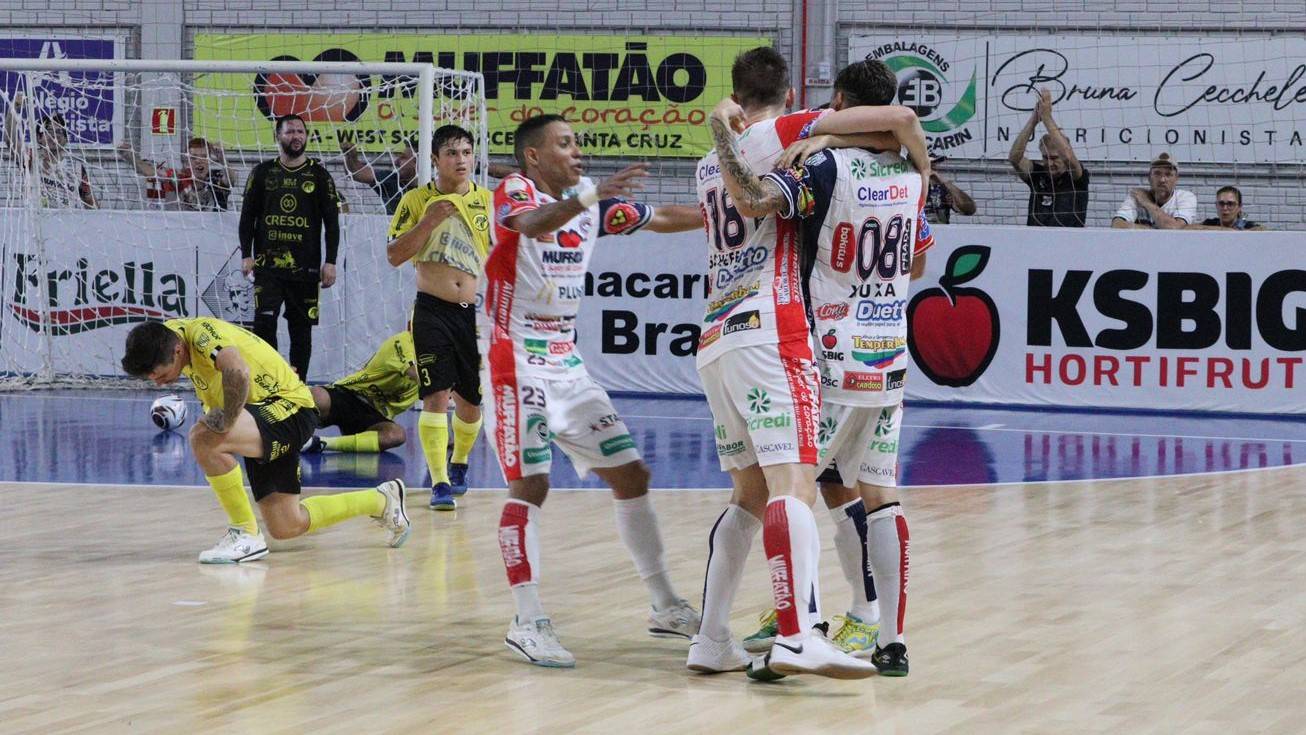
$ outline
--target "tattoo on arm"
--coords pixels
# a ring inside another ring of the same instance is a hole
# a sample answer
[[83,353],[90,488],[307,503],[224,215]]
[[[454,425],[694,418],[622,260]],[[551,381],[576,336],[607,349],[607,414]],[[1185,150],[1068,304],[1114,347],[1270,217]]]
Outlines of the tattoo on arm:
[[229,429],[243,408],[248,395],[249,377],[247,372],[238,368],[230,368],[222,370],[223,392],[223,407],[212,410],[206,417],[205,421],[214,432],[223,433]]
[[740,154],[735,136],[725,122],[715,117],[710,122],[724,180],[728,191],[741,213],[755,217],[778,212],[784,208],[786,201],[784,194],[777,185],[756,176]]

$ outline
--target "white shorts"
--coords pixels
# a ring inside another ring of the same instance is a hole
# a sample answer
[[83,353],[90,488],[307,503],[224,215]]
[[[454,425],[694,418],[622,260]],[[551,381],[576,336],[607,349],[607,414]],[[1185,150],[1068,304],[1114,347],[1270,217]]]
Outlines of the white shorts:
[[825,403],[822,407],[819,435],[822,468],[829,468],[820,475],[820,481],[840,483],[847,487],[855,487],[858,482],[884,487],[896,487],[899,440],[903,410],[901,403],[882,407],[848,406]]
[[699,370],[708,403],[714,418],[717,449],[721,467],[725,472],[755,465],[768,466],[785,463],[815,464],[818,457],[816,424],[820,409],[819,380],[809,344],[788,345],[765,344],[741,347],[726,352]]
[[551,444],[556,443],[567,455],[582,478],[592,470],[620,466],[641,459],[634,440],[605,391],[584,370],[564,381],[510,373],[484,376],[489,378],[489,389],[485,391],[484,430],[494,449],[506,481],[512,481],[526,476],[550,473],[552,459]]

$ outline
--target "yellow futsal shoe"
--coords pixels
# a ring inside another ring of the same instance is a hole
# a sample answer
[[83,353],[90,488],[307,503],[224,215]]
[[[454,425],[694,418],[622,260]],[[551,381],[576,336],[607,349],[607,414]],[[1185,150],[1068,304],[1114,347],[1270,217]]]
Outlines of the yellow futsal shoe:
[[743,646],[748,652],[756,654],[764,654],[770,651],[778,631],[777,617],[775,609],[770,609],[759,615],[759,629],[743,639]]
[[831,638],[832,642],[844,652],[859,658],[869,658],[874,654],[879,627],[878,623],[869,624],[863,622],[851,613],[846,616],[836,615],[833,620],[842,624]]

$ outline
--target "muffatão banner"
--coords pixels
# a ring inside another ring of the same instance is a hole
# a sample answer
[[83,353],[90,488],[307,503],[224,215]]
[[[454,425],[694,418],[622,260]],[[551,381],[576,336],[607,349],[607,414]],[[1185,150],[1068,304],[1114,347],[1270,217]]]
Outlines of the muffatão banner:
[[[443,68],[479,72],[485,77],[485,99],[491,154],[511,154],[515,127],[530,115],[558,113],[571,122],[585,151],[594,155],[697,158],[711,146],[707,118],[715,103],[730,92],[730,66],[738,52],[770,43],[759,37],[717,36],[292,34],[198,34],[195,38],[196,60],[432,62]],[[370,151],[392,148],[419,128],[415,80],[379,75],[261,75],[213,74],[197,76],[193,121],[194,132],[238,148],[273,147],[272,118],[287,112],[297,112],[309,119],[311,151],[335,151],[343,139]],[[476,111],[458,83],[437,84],[436,124],[476,119]]]

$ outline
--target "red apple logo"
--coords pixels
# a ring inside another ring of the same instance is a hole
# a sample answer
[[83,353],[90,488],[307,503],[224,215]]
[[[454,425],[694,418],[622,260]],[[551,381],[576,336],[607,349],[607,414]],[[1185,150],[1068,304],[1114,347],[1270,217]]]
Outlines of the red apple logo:
[[968,245],[956,249],[950,256],[938,287],[921,291],[910,300],[907,313],[910,335],[908,345],[913,359],[930,380],[939,385],[961,387],[973,384],[984,372],[996,354],[1000,332],[997,308],[990,296],[982,290],[959,286],[982,274],[990,255],[990,247],[978,245]]
[[828,350],[833,350],[837,345],[836,331],[834,329],[830,329],[825,335],[821,337],[821,343],[824,348]]

